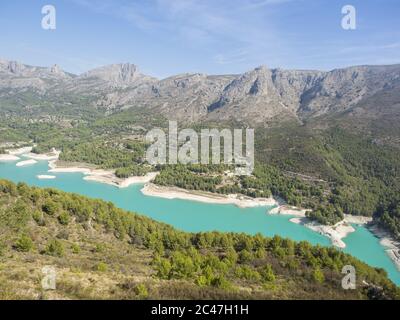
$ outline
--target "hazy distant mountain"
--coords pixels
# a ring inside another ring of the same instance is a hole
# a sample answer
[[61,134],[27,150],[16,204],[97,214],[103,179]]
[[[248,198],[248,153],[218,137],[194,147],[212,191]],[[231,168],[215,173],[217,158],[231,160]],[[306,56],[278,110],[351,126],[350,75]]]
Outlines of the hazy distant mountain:
[[13,61],[0,60],[0,90],[7,89],[13,89],[24,90],[33,89],[41,91],[48,89],[59,83],[64,83],[72,78],[73,76],[63,71],[59,66],[55,65],[49,68],[29,66]]
[[54,79],[62,79],[71,78],[72,75],[65,73],[58,65],[54,65],[50,68],[40,67],[25,65],[15,61],[0,60],[0,71],[2,80],[4,77],[15,78],[31,78]]
[[[88,102],[97,109],[110,113],[129,108],[145,108],[152,112],[162,114],[171,119],[194,122],[202,120],[235,120],[262,124],[274,119],[292,119],[303,120],[320,116],[343,113],[357,106],[358,113],[385,112],[381,104],[378,109],[371,111],[371,106],[364,110],[362,106],[364,102],[370,105],[374,100],[367,99],[400,89],[400,65],[382,66],[361,66],[335,70],[328,72],[272,69],[262,66],[240,75],[224,75],[182,74],[159,80],[141,73],[134,64],[115,64],[94,69],[78,76],[66,73],[57,66],[49,68],[27,66],[17,62],[0,60],[0,97],[17,97],[20,92],[32,91],[43,96],[63,96],[63,100],[68,100],[69,96],[77,95],[89,97]],[[390,113],[399,112],[398,105],[392,104]]]
[[90,79],[90,78],[98,80],[103,81],[111,85],[118,86],[126,86],[133,85],[137,83],[148,81],[157,81],[154,78],[141,74],[136,66],[128,63],[122,64],[116,64],[105,66],[91,70],[79,76],[79,79]]

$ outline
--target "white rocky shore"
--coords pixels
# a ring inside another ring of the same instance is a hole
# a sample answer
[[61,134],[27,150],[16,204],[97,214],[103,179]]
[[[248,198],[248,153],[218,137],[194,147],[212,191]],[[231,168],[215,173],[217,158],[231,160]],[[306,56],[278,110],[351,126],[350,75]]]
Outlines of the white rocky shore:
[[22,155],[31,151],[32,149],[32,147],[23,147],[21,148],[8,149],[4,150],[7,152],[4,154],[0,154],[0,161],[6,162],[7,161],[16,161],[20,160],[19,154],[20,155]]
[[71,166],[59,166],[56,160],[51,160],[53,161],[49,161],[49,168],[48,172],[53,173],[81,173],[85,175],[84,180],[97,182],[112,185],[121,188],[125,188],[131,185],[136,184],[147,183],[155,179],[159,172],[150,172],[143,176],[135,176],[124,179],[116,177],[114,171],[110,170],[95,169],[87,167]]
[[21,161],[17,163],[16,164],[17,167],[20,167],[30,165],[37,163],[37,161],[32,159],[28,160]]
[[356,231],[345,219],[332,226],[328,226],[320,224],[305,217],[296,217],[289,220],[294,223],[300,224],[318,233],[327,237],[331,240],[332,244],[333,245],[339,248],[345,248],[347,244],[342,240],[347,237],[351,233]]
[[102,171],[98,170],[94,170],[87,174],[89,175],[85,177],[84,176],[84,180],[93,181],[109,184],[121,188],[125,188],[130,186],[134,184],[138,184],[147,183],[155,179],[159,172],[150,172],[143,176],[135,176],[124,179],[119,178],[115,176],[113,172]]
[[8,154],[0,154],[0,161],[5,161],[3,162],[10,161],[16,161],[20,160],[20,158],[14,155]]
[[385,248],[388,255],[394,263],[400,272],[400,242],[393,239],[389,233],[383,230],[376,225],[369,225],[374,220],[370,217],[357,216],[349,215],[345,215],[344,219],[333,226],[328,226],[320,224],[307,218],[306,215],[307,210],[287,206],[279,206],[271,210],[268,214],[281,214],[293,216],[290,220],[291,222],[302,225],[329,238],[334,246],[345,249],[346,245],[343,239],[347,237],[351,233],[356,231],[352,225],[353,224],[364,225],[368,225],[368,227],[371,232],[380,239],[380,244]]
[[341,248],[345,248],[347,244],[342,240],[347,237],[351,233],[356,231],[351,224],[359,224],[361,225],[366,224],[372,221],[372,218],[366,217],[360,217],[349,215],[345,215],[345,219],[332,226],[323,225],[317,222],[313,221],[306,217],[306,212],[312,210],[301,209],[285,205],[282,205],[269,211],[269,214],[280,214],[284,215],[295,216],[289,220],[295,224],[300,224],[316,232],[329,238],[334,246]]
[[395,240],[389,233],[378,226],[377,225],[373,225],[369,227],[370,231],[374,233],[380,240],[380,244],[386,249],[386,252],[395,264],[398,270],[400,271],[400,241]]
[[37,175],[36,177],[41,180],[51,180],[56,179],[56,176],[50,175]]
[[296,208],[298,207],[290,206],[286,205],[283,200],[279,200],[277,206],[269,211],[268,213],[272,215],[289,215],[299,217],[304,217],[306,216],[306,212],[311,211],[311,210]]
[[26,154],[31,152],[33,148],[34,147],[31,146],[27,147],[23,147],[14,149],[10,149],[6,150],[10,155],[17,155],[15,156]]
[[56,150],[54,147],[51,152],[44,154],[38,154],[32,153],[30,152],[23,155],[24,157],[35,160],[48,160],[48,161],[52,160],[56,160],[58,159],[61,152],[62,151]]
[[[21,147],[23,148],[10,149],[6,150],[7,154],[0,154],[0,161],[16,161],[21,160],[21,156],[28,159],[33,160],[54,160],[58,159],[60,153],[61,152],[53,148],[54,149],[50,152],[45,154],[36,154],[31,152],[33,148],[34,147]],[[33,163],[31,160],[31,162],[27,164],[31,164]]]
[[47,163],[49,164],[49,168],[48,172],[53,173],[76,173],[89,174],[94,170],[87,167],[83,167],[63,166],[57,165],[57,160],[51,160]]
[[277,205],[277,201],[272,198],[257,198],[257,199],[241,196],[235,194],[227,195],[220,195],[208,192],[187,190],[175,187],[169,187],[159,186],[151,183],[147,183],[141,190],[144,195],[151,196],[159,197],[167,199],[178,199],[196,201],[205,203],[220,204],[232,204],[242,208],[266,206],[272,206]]

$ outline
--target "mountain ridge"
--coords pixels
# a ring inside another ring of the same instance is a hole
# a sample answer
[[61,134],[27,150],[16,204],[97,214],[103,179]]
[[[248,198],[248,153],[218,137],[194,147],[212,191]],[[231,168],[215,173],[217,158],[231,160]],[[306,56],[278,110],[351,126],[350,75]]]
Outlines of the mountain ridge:
[[233,75],[209,75],[202,73],[186,73],[175,75],[162,79],[158,79],[141,73],[136,65],[128,63],[113,64],[93,69],[79,75],[74,75],[64,72],[57,64],[49,68],[29,66],[14,61],[0,60],[0,97],[33,90],[38,94],[69,95],[80,95],[89,97],[90,105],[109,114],[131,108],[140,108],[161,114],[167,118],[187,122],[194,122],[212,120],[233,120],[258,124],[267,123],[276,119],[293,119],[300,122],[312,118],[339,113],[350,109],[365,100],[383,90],[397,90],[400,86],[400,64],[371,66],[367,65],[336,69],[329,71],[271,69],[265,66],[260,66],[243,74]]

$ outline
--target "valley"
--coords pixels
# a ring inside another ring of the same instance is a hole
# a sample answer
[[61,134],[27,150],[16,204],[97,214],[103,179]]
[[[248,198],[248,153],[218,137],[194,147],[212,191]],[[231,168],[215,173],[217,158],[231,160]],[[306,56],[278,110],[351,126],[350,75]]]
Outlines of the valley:
[[[194,191],[187,191],[177,188],[156,187],[155,189],[147,185],[138,184],[125,188],[116,188],[111,184],[98,183],[87,180],[82,172],[67,172],[53,173],[56,178],[48,180],[38,179],[38,175],[46,173],[49,168],[46,162],[41,161],[34,165],[25,167],[16,167],[14,161],[0,166],[0,172],[2,176],[17,182],[23,181],[32,185],[44,187],[50,187],[81,194],[94,198],[101,198],[114,203],[119,207],[140,213],[155,219],[172,225],[182,230],[196,232],[218,230],[226,232],[244,232],[250,234],[260,233],[269,236],[279,235],[300,241],[305,240],[311,243],[325,246],[334,245],[370,264],[385,269],[396,284],[400,279],[400,273],[393,262],[389,259],[396,250],[388,243],[389,237],[378,239],[373,235],[382,232],[375,229],[373,234],[366,228],[367,218],[347,216],[343,231],[348,230],[340,236],[341,228],[333,228],[321,225],[308,228],[301,223],[297,224],[297,217],[304,220],[305,214],[304,210],[298,210],[288,206],[282,206],[276,207],[277,202],[273,199],[241,199],[240,201],[206,192]],[[344,243],[344,248],[338,244]],[[355,239],[349,242],[351,238]]]
[[[0,177],[40,186],[54,186],[65,191],[76,192],[95,198],[104,194],[95,182],[108,182],[111,188],[122,185],[126,190],[120,189],[125,200],[137,183],[153,182],[157,188],[179,188],[195,197],[204,192],[223,198],[233,194],[242,199],[282,199],[289,207],[297,207],[307,211],[301,218],[309,224],[320,226],[316,231],[327,234],[346,217],[354,216],[354,220],[366,218],[395,242],[400,240],[400,152],[398,124],[399,106],[397,94],[400,84],[400,66],[359,66],[325,72],[271,69],[260,67],[240,75],[183,74],[160,80],[141,74],[136,66],[129,64],[110,65],[79,75],[68,74],[57,67],[48,68],[34,67],[2,60],[0,64]],[[255,166],[251,176],[233,176],[235,166],[223,164],[208,165],[188,164],[153,165],[146,162],[145,153],[150,145],[143,137],[153,128],[167,129],[170,120],[200,133],[202,129],[255,128]],[[165,212],[148,205],[147,199],[142,205],[122,207],[145,214],[189,232],[208,231],[246,232],[252,234],[259,232],[269,236],[279,234],[294,239],[329,245],[327,238],[290,221],[288,217],[270,229],[251,226],[240,228],[236,225],[227,227],[214,221],[204,226],[199,217],[182,218],[186,204],[171,205],[169,214],[178,215],[170,220],[164,216]],[[364,253],[362,247],[346,247],[352,254],[366,262],[382,267],[390,273],[391,279],[397,279],[397,271],[376,238],[365,228],[355,225],[348,238],[356,242],[366,236],[376,249],[374,257]],[[19,155],[8,150],[33,146],[29,161],[21,157],[19,167],[12,163]],[[239,211],[234,213],[215,204],[215,216],[225,211],[226,219],[241,223]],[[54,150],[58,150],[56,167],[49,173],[43,162],[54,156]],[[82,189],[76,179],[77,169],[84,174],[91,191]],[[66,178],[67,186],[60,182],[59,175],[69,174],[76,178]],[[31,170],[36,174],[25,177],[17,170]],[[391,258],[396,259],[398,248],[391,246]],[[258,217],[253,223],[265,225],[264,218]],[[194,228],[197,222],[203,229]]]

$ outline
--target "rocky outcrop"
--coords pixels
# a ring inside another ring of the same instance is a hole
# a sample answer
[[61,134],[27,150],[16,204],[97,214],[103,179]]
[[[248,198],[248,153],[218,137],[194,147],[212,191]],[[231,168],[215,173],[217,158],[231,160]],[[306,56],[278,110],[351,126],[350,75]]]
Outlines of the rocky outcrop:
[[106,82],[112,86],[128,86],[139,82],[156,80],[148,76],[141,74],[138,69],[134,64],[125,63],[123,64],[114,64],[94,69],[87,72],[78,77],[80,80],[89,79],[95,79]]

